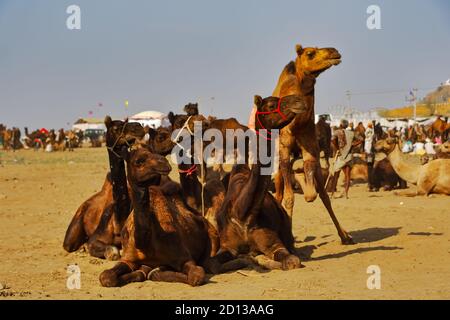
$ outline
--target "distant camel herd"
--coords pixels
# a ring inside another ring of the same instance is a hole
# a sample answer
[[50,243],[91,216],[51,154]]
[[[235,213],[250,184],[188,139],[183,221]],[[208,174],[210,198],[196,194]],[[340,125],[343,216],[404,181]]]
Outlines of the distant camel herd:
[[[296,58],[283,69],[276,88],[270,97],[254,96],[254,130],[259,137],[257,147],[272,151],[271,130],[280,129],[280,170],[272,183],[270,175],[260,174],[267,166],[257,155],[255,163],[236,164],[229,173],[218,166],[206,167],[190,163],[178,163],[179,184],[168,177],[172,168],[167,159],[178,140],[172,138],[172,132],[178,129],[189,135],[194,131],[194,121],[201,123],[202,130],[214,128],[221,132],[227,129],[249,129],[233,118],[225,119],[207,118],[200,114],[196,103],[185,106],[185,114],[169,114],[170,128],[143,128],[140,124],[106,118],[106,144],[110,167],[101,191],[93,195],[78,208],[67,230],[63,246],[66,251],[73,252],[84,246],[91,256],[118,261],[116,265],[100,274],[100,284],[109,288],[147,280],[184,283],[194,286],[206,283],[206,273],[217,274],[255,265],[271,269],[289,270],[301,267],[301,262],[295,251],[292,224],[295,184],[298,180],[306,201],[311,202],[319,195],[335,226],[342,243],[348,245],[354,243],[350,235],[340,224],[332,207],[326,184],[328,165],[321,166],[321,154],[325,155],[326,163],[333,152],[330,148],[330,127],[325,121],[314,124],[314,88],[317,77],[324,71],[340,63],[341,56],[335,48],[306,48],[296,45]],[[450,159],[433,160],[423,166],[414,166],[404,161],[395,138],[380,133],[374,148],[388,155],[375,166],[380,185],[406,182],[417,185],[417,195],[427,195],[431,193],[450,194]],[[293,155],[302,154],[303,166],[293,170]],[[270,191],[274,185],[274,196]]]

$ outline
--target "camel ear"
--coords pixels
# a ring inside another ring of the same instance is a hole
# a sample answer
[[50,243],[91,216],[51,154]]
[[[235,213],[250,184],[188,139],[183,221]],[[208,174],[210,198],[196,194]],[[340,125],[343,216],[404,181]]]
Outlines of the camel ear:
[[105,124],[108,129],[112,126],[112,120],[110,116],[108,116],[110,115],[106,116],[104,122]]
[[302,46],[299,44],[297,44],[295,48],[296,50],[297,55],[300,56],[302,54],[303,50]]
[[169,121],[173,127],[174,124],[175,118],[175,117],[174,113],[172,111],[170,113],[169,111],[168,117]]
[[257,108],[259,110],[262,105],[263,101],[263,98],[261,96],[257,95],[255,95],[254,98],[254,104]]

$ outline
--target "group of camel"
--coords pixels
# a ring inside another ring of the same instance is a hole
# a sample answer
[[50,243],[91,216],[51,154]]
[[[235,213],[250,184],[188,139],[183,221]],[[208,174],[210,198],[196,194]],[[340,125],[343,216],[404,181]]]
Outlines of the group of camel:
[[[185,107],[185,114],[169,114],[171,128],[143,128],[140,124],[106,118],[106,144],[109,158],[110,168],[101,191],[93,195],[80,206],[68,227],[63,246],[66,251],[73,252],[84,246],[92,256],[120,261],[112,268],[104,271],[99,276],[102,286],[113,287],[147,280],[185,283],[194,286],[206,283],[206,273],[216,274],[239,269],[256,263],[266,268],[288,270],[301,267],[301,261],[295,253],[292,220],[294,200],[292,181],[292,154],[301,153],[304,163],[300,175],[305,200],[311,202],[319,195],[335,226],[343,244],[354,244],[351,236],[341,226],[334,212],[327,192],[320,162],[320,142],[323,131],[314,124],[314,88],[317,77],[332,66],[340,63],[341,56],[335,48],[306,48],[296,45],[296,59],[284,68],[272,96],[265,98],[254,96],[255,133],[266,139],[258,139],[257,149],[264,145],[271,151],[271,130],[280,129],[280,170],[275,179],[275,195],[269,192],[271,177],[260,173],[267,165],[262,163],[258,155],[255,164],[236,164],[229,173],[215,167],[203,174],[203,165],[178,163],[179,184],[167,176],[172,169],[166,157],[177,142],[172,139],[172,131],[179,129],[192,134],[195,121],[200,121],[203,130],[213,128],[222,131],[226,129],[249,129],[233,118],[227,119],[206,118],[198,112],[197,105],[190,104]],[[449,180],[441,177],[444,171],[448,172],[448,160],[444,163],[431,161],[426,174],[418,172],[416,177],[402,175],[401,163],[390,139],[378,140],[377,148],[387,153],[394,169],[407,181],[418,184],[420,191],[424,182],[428,184],[431,175],[438,175],[428,192],[448,193]]]
[[[51,145],[53,151],[63,151],[67,150],[71,151],[75,148],[80,147],[83,139],[83,132],[81,131],[76,132],[72,130],[65,130],[61,128],[56,132],[53,128],[49,131],[45,129],[37,129],[31,132],[25,127],[23,139],[20,129],[16,127],[8,128],[2,124],[0,124],[0,140],[4,150],[18,150],[23,148],[28,149],[46,149],[48,145]],[[97,141],[91,141],[93,146],[99,146]]]

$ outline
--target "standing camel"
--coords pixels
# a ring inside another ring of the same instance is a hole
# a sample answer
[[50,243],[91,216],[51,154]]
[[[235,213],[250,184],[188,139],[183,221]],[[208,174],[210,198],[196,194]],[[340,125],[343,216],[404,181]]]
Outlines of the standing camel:
[[340,225],[333,211],[329,197],[325,189],[319,158],[319,147],[316,136],[314,120],[314,91],[316,79],[322,72],[341,62],[341,55],[335,48],[316,48],[310,47],[304,48],[300,45],[296,45],[297,56],[295,61],[291,61],[283,70],[279,78],[278,83],[272,95],[281,98],[290,95],[300,95],[305,99],[309,112],[297,116],[291,123],[281,130],[280,137],[280,170],[275,179],[276,199],[283,204],[292,220],[294,201],[294,193],[290,177],[292,170],[290,156],[297,147],[301,150],[304,162],[304,197],[307,202],[314,201],[318,193],[330,216],[337,230],[343,244],[354,244],[352,238]]

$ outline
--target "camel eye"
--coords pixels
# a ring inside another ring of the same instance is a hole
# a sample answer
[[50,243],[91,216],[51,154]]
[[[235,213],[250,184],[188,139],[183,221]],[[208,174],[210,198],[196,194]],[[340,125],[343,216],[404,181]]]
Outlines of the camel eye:
[[136,160],[136,165],[138,166],[142,166],[145,162],[145,158],[140,158]]

